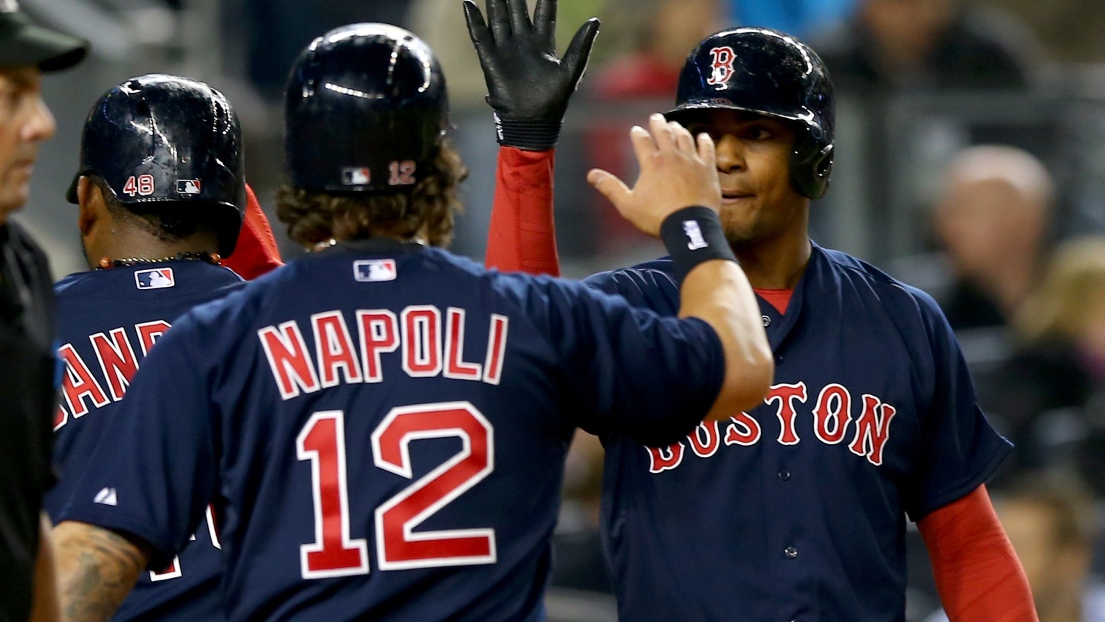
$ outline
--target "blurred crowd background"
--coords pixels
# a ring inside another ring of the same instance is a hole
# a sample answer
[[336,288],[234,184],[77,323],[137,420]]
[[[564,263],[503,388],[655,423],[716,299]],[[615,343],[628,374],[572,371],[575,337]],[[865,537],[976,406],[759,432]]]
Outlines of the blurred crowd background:
[[[670,108],[682,59],[701,38],[728,25],[758,25],[782,29],[810,43],[826,60],[838,89],[837,156],[830,193],[813,207],[811,226],[816,243],[850,252],[933,294],[947,312],[974,374],[982,408],[1018,449],[990,486],[1001,518],[1025,566],[1043,622],[1105,620],[1105,548],[1100,537],[1105,495],[1105,2],[1087,0],[559,0],[561,50],[582,20],[594,14],[604,21],[590,66],[569,112],[557,155],[556,214],[563,273],[574,278],[659,255],[663,248],[633,231],[583,180],[593,165],[633,176],[627,129],[654,111]],[[227,94],[242,119],[247,145],[247,176],[267,209],[281,176],[281,96],[288,66],[316,35],[351,22],[380,21],[403,25],[431,43],[445,68],[453,111],[452,135],[471,171],[453,250],[482,260],[492,198],[497,147],[483,79],[463,21],[459,0],[21,0],[23,8],[45,22],[93,41],[91,62],[46,81],[46,99],[58,120],[59,135],[41,151],[30,203],[19,217],[48,249],[55,278],[85,269],[72,212],[63,195],[76,169],[80,129],[91,104],[104,90],[133,75],[150,72],[178,73],[206,81]],[[554,620],[614,620],[614,611],[596,534],[602,448],[594,438],[581,437],[569,463],[550,612]],[[939,620],[938,602],[921,539],[912,534],[908,620]],[[286,258],[300,254],[273,221]]]

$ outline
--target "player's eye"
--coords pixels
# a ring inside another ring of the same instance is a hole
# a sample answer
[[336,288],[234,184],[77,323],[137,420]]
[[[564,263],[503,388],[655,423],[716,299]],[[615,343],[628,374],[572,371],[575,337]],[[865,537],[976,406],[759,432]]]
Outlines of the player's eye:
[[748,140],[762,141],[771,139],[774,135],[774,134],[769,127],[761,125],[750,125],[742,133],[744,138]]

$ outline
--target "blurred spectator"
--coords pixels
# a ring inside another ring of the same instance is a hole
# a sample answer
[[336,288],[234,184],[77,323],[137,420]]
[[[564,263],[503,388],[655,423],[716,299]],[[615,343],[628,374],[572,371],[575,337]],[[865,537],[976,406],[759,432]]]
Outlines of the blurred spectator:
[[[408,16],[409,28],[429,45],[439,59],[448,83],[451,109],[466,111],[486,111],[487,118],[491,117],[491,109],[484,104],[487,90],[478,58],[473,48],[465,23],[460,0],[409,0],[410,6]],[[557,5],[557,49],[561,52],[566,49],[579,24],[593,16],[599,16],[603,23],[592,58],[596,57],[604,46],[610,22],[620,19],[631,19],[633,15],[611,15],[605,8],[606,0],[558,0]],[[537,0],[527,0],[531,15]],[[484,10],[486,0],[474,0]]]
[[1053,181],[1045,167],[1033,156],[1019,149],[1003,146],[978,146],[961,151],[950,164],[946,184],[934,214],[936,234],[950,261],[954,281],[949,295],[937,297],[954,330],[1004,325],[1008,323],[1035,285],[1046,258],[1049,218],[1055,199]]
[[1100,401],[1093,399],[1105,386],[1105,237],[1091,237],[1066,242],[1059,246],[1040,287],[1024,305],[1016,317],[1015,326],[1020,343],[1015,353],[993,378],[989,387],[980,387],[980,401],[986,410],[1001,421],[1017,447],[1005,470],[1012,471],[1064,465],[1077,467],[1099,495],[1105,496],[1105,437],[1102,433]]
[[814,42],[813,46],[827,64],[836,84],[845,90],[851,86],[893,90],[921,89],[1018,88],[1029,86],[1032,81],[1033,65],[1032,60],[1039,57],[1039,46],[1028,30],[1010,17],[998,13],[960,5],[958,0],[861,0],[855,17],[846,24]]
[[609,29],[612,38],[617,38],[627,51],[606,63],[589,83],[589,87],[597,97],[606,101],[645,97],[656,97],[674,100],[679,73],[688,54],[702,39],[718,29],[721,23],[721,8],[719,0],[611,0],[607,11],[618,16]]
[[731,15],[737,24],[751,26],[762,26],[776,29],[806,40],[844,22],[856,10],[857,0],[730,0]]
[[[249,75],[256,87],[274,101],[282,96],[289,69],[303,48],[315,38],[336,27],[350,23],[381,22],[404,26],[410,0],[364,0],[353,2],[346,0],[314,0],[307,2],[300,0],[237,0],[240,4],[240,16],[247,19]],[[459,0],[453,8],[459,17],[461,12]]]
[[[592,98],[602,104],[623,104],[642,100],[655,102],[656,109],[649,112],[669,109],[674,101],[680,71],[689,52],[704,38],[719,29],[722,19],[721,0],[610,0],[608,11],[618,17],[609,29],[614,45],[626,51],[603,65],[599,71],[586,79],[584,85]],[[631,178],[635,161],[627,135],[632,124],[644,124],[646,112],[636,118],[624,115],[615,124],[607,121],[591,123],[584,140],[589,159],[588,167],[602,168],[624,178]],[[617,255],[622,249],[643,243],[647,239],[616,213],[598,193],[589,192],[586,196],[592,209],[584,220],[598,225],[597,232],[592,224],[592,236],[601,241],[595,252]]]
[[977,5],[997,7],[1020,19],[1032,29],[1046,47],[1050,56],[1060,61],[1070,63],[1105,62],[1105,38],[1099,35],[1105,29],[1105,4],[1099,0],[1048,0],[1044,2],[1037,0],[970,0]]
[[[1092,499],[1076,478],[1059,473],[1045,475],[1036,475],[1020,479],[1010,487],[1006,494],[996,497],[995,505],[998,515],[1027,575],[1041,622],[1105,622],[1105,588],[1097,578],[1090,575],[1093,546],[1098,536],[1099,517]],[[926,622],[946,622],[947,618],[941,611],[927,618]]]

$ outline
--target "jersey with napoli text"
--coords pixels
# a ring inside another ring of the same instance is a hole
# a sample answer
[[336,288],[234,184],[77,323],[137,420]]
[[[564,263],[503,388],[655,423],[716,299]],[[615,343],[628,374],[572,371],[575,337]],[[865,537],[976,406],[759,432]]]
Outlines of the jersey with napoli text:
[[[702,320],[663,318],[576,283],[493,272],[438,249],[378,240],[336,246],[300,259],[217,302],[199,307],[179,321],[144,363],[110,432],[113,445],[101,445],[66,512],[66,517],[133,533],[149,542],[163,559],[179,551],[211,502],[219,520],[226,571],[222,587],[230,620],[536,621],[545,619],[542,601],[551,563],[549,541],[557,516],[564,458],[575,426],[603,435],[613,429],[653,443],[672,443],[693,429],[716,399],[724,372],[724,355],[716,333]],[[97,501],[108,490],[115,503]]]
[[[78,273],[57,283],[59,358],[64,367],[59,403],[54,418],[55,441],[54,466],[59,475],[58,485],[47,495],[45,507],[52,519],[58,521],[82,473],[92,465],[94,451],[146,354],[178,317],[196,305],[224,296],[243,281],[229,269],[197,261],[177,261]],[[141,573],[138,584],[120,608],[113,620],[219,620],[222,616],[217,590],[221,574],[217,526],[210,512],[206,512],[205,520],[184,550],[161,569]],[[112,504],[115,500],[110,490],[102,494],[101,503]]]
[[[905,524],[973,491],[993,472],[1010,449],[976,406],[973,384],[960,350],[941,312],[929,295],[896,281],[862,261],[815,245],[808,266],[783,315],[761,298],[760,309],[776,361],[775,381],[763,405],[722,422],[706,422],[675,444],[653,449],[611,429],[604,436],[603,542],[615,576],[620,620],[884,622],[905,620]],[[593,276],[585,281],[602,291],[622,294],[631,304],[674,316],[680,303],[670,260],[664,259]]]

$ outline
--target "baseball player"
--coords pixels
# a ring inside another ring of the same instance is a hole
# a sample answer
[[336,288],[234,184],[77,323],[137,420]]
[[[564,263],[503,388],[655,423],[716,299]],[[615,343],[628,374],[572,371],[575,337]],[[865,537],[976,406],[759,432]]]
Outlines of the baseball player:
[[[773,386],[762,404],[719,423],[708,422],[667,448],[651,448],[612,428],[602,434],[605,456],[602,532],[623,620],[905,620],[905,520],[915,520],[930,552],[942,601],[954,620],[1036,620],[1022,568],[996,519],[983,484],[1010,450],[976,406],[972,381],[950,328],[932,298],[859,260],[811,243],[807,230],[810,203],[828,189],[834,146],[833,87],[826,69],[812,49],[782,32],[742,27],[707,37],[688,57],[680,79],[676,106],[664,116],[714,138],[725,236],[754,287],[777,365]],[[487,262],[507,270],[556,265],[551,240],[551,149],[503,140]],[[679,311],[671,259],[664,258],[587,278],[589,285],[670,317]],[[587,178],[602,194],[617,202],[625,185],[604,171],[592,171]],[[492,106],[509,106],[510,80],[487,71]],[[472,33],[485,66],[498,60],[498,47],[482,45],[478,21]]]
[[39,146],[56,134],[56,122],[42,98],[43,73],[68,69],[82,60],[88,49],[88,42],[35,24],[14,0],[0,1],[0,620],[49,619],[56,611],[49,527],[42,514],[43,496],[55,479],[50,467],[51,447],[50,417],[55,397],[53,347],[55,326],[55,307],[47,257],[28,233],[11,216],[25,205]]
[[[255,229],[241,226],[246,204],[263,231],[269,231],[259,207],[246,195],[241,134],[236,115],[223,95],[202,82],[169,75],[147,75],[129,79],[105,93],[93,106],[83,129],[80,166],[67,196],[70,202],[79,204],[79,228],[91,271],[72,275],[57,283],[59,358],[65,367],[54,421],[55,441],[54,465],[59,481],[46,497],[46,510],[57,521],[67,504],[141,362],[178,316],[196,305],[223,296],[243,281],[236,273],[218,265],[219,255],[236,257],[248,273],[270,262],[268,257],[237,249],[240,235],[258,247],[265,245]],[[190,545],[163,568],[141,574],[136,589],[117,612],[116,620],[219,620],[222,616],[217,590],[221,575],[216,524],[209,511]],[[107,505],[118,501],[109,492],[100,500]]]
[[[597,433],[615,427],[647,442],[666,444],[678,439],[702,420],[762,401],[773,367],[752,292],[727,247],[714,208],[720,201],[709,138],[694,140],[662,122],[635,137],[648,165],[636,188],[617,203],[629,220],[671,245],[680,283],[682,319],[663,318],[575,283],[491,272],[438,248],[448,239],[463,167],[443,136],[448,120],[444,77],[429,48],[406,30],[362,23],[337,29],[312,42],[293,66],[286,92],[286,159],[290,182],[278,193],[278,212],[295,241],[317,250],[180,319],[146,359],[84,473],[57,529],[66,608],[95,620],[121,599],[142,567],[160,568],[184,545],[213,503],[226,567],[221,589],[229,620],[540,620],[566,447],[576,425]],[[110,578],[87,589],[93,576]]]

